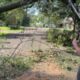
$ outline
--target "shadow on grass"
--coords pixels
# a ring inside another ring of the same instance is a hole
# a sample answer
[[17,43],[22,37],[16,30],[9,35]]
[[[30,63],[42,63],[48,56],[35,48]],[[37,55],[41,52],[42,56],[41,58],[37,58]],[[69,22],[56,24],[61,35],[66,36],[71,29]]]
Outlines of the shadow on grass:
[[11,34],[4,34],[0,35],[1,38],[13,39],[21,37],[31,37],[35,35],[36,36],[44,36],[46,34],[38,33],[39,34],[35,33],[37,34],[29,33],[11,33],[13,34],[9,33]]

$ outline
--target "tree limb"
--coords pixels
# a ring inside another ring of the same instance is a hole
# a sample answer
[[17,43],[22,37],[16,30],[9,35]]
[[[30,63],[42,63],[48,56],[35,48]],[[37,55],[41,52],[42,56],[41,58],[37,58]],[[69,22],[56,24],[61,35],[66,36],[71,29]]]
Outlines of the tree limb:
[[0,13],[8,11],[14,9],[19,8],[17,7],[22,7],[22,6],[30,4],[35,2],[39,0],[20,0],[20,1],[8,4],[9,5],[1,6],[0,9]]
[[79,20],[80,20],[80,14],[77,10],[75,6],[72,2],[72,0],[68,0],[68,2],[72,10]]

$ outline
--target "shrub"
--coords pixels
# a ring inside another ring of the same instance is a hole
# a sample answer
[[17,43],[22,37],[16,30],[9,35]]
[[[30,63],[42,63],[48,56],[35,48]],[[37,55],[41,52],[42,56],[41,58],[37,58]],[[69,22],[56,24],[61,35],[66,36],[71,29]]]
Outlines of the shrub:
[[59,29],[55,29],[51,30],[51,28],[48,32],[48,36],[47,37],[49,42],[51,42],[65,46],[71,46],[72,44],[71,40],[72,41],[73,34],[74,35],[73,31],[65,30],[61,29],[57,28]]

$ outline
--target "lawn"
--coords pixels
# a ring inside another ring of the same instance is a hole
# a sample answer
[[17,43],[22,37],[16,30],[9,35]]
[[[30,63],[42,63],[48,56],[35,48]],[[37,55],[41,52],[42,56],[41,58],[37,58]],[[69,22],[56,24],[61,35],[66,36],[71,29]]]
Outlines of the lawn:
[[11,33],[17,33],[22,31],[22,29],[11,29],[10,27],[4,26],[0,26],[0,35]]

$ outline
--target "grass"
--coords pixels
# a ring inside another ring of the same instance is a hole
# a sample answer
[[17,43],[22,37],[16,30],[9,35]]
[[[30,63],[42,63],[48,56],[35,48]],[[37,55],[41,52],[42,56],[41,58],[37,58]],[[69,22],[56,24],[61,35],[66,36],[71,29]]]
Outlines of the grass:
[[80,63],[80,57],[76,55],[74,54],[76,54],[73,49],[74,48],[68,47],[64,50],[59,50],[57,47],[58,50],[53,49],[50,51],[43,51],[39,50],[37,51],[33,51],[35,52],[35,56],[36,56],[35,62],[37,62],[37,63],[45,61],[49,59],[58,64],[60,68],[61,68],[66,71],[76,72],[78,67]]
[[10,30],[10,28],[5,26],[0,26],[0,30]]
[[42,52],[41,50],[34,52],[36,53],[35,56],[37,56],[36,62],[41,62],[49,59],[53,61],[54,62],[56,62],[59,66],[61,68],[66,71],[77,72],[78,67],[80,63],[80,57],[76,55],[76,54],[73,49],[74,48],[68,47],[64,50],[61,50],[61,51],[57,48],[59,50],[52,49],[51,52],[49,51]]
[[56,52],[58,51],[53,52],[53,58],[54,56],[56,61],[59,65],[59,66],[65,70],[70,71],[75,71],[73,72],[77,71],[77,69],[80,63],[80,57],[76,55],[74,54],[76,54],[73,50],[72,48],[67,48],[67,50],[66,51],[62,51]]
[[10,29],[10,27],[4,26],[0,26],[0,35],[2,35],[10,33],[15,33],[23,31],[21,30],[23,29],[17,29],[13,30],[15,29]]
[[[75,71],[80,63],[80,58],[79,57],[74,55],[76,53],[74,53],[72,48],[70,47],[68,47],[66,51],[51,51],[51,53],[50,55],[48,51],[45,52],[45,53],[41,50],[36,51],[36,53],[34,50],[35,54],[35,58],[31,57],[16,57],[12,58],[6,57],[0,57],[0,79],[3,80],[12,80],[16,77],[22,74],[33,66],[34,63],[38,63],[48,59],[49,58],[50,58],[54,59],[54,57],[56,61],[59,65],[61,67],[66,70],[71,71]],[[0,30],[4,31],[1,33],[0,34],[7,34],[11,32],[16,32],[21,30],[11,30],[10,28],[6,27],[0,27]]]
[[[80,58],[77,56],[75,56],[71,48],[67,48],[69,49],[65,51],[53,51],[53,53],[51,52],[50,54],[49,51],[44,52],[40,50],[36,51],[37,52],[33,51],[35,52],[35,56],[28,57],[30,56],[26,57],[22,57],[20,56],[16,57],[18,56],[12,57],[13,58],[2,56],[4,57],[0,56],[0,79],[3,80],[12,80],[17,77],[21,75],[26,71],[30,69],[30,71],[32,67],[33,68],[36,63],[43,62],[46,60],[51,59],[49,60],[54,60],[55,57],[55,63],[56,61],[59,65],[61,67],[65,70],[70,71],[75,71],[80,63]],[[69,51],[70,49],[70,53]]]
[[52,41],[54,45],[54,43],[58,46],[63,46],[67,49],[63,51],[55,51],[55,50],[52,52],[53,56],[58,64],[64,69],[70,71],[77,71],[77,67],[79,66],[80,62],[80,57],[76,55],[74,54],[76,54],[73,49],[72,46],[72,39],[74,35],[74,33],[69,30],[55,29],[54,29],[48,32],[48,39],[49,39],[51,43]]
[[11,29],[10,27],[4,26],[0,26],[0,42],[6,40],[5,34],[6,35],[12,33],[17,33],[22,32],[23,29],[22,28],[18,29]]
[[17,77],[21,75],[26,71],[30,69],[31,69],[32,65],[33,67],[34,62],[34,58],[30,57],[12,57],[14,58],[6,57],[0,57],[0,80],[12,80]]
[[28,70],[32,70],[30,69],[33,68],[35,64],[43,61],[47,58],[45,57],[48,57],[46,53],[44,55],[42,51],[39,51],[35,53],[35,56],[28,57],[30,56],[26,57],[19,56],[11,57],[6,56],[8,57],[4,56],[0,56],[0,80],[13,80],[17,77],[21,75]]

